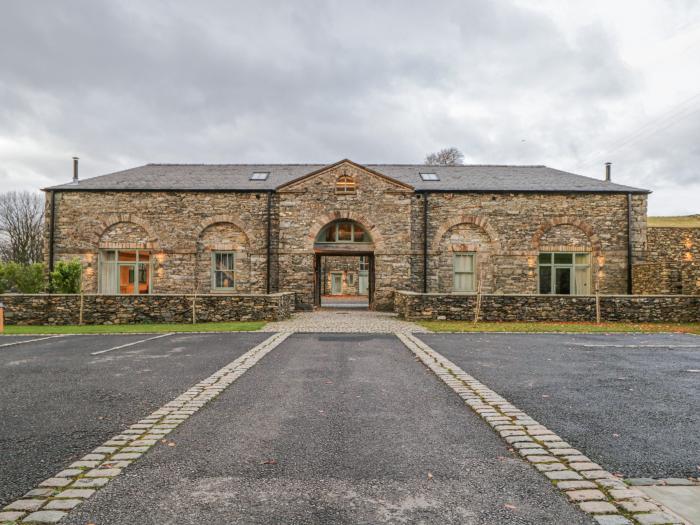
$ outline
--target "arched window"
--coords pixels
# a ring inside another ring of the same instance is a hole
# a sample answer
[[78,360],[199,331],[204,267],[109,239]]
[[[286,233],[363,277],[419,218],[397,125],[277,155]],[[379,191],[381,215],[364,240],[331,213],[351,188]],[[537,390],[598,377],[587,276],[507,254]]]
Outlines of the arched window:
[[353,177],[344,173],[343,175],[339,176],[336,182],[336,193],[341,194],[354,194],[356,191],[356,183]]
[[316,243],[371,243],[372,239],[363,226],[353,221],[337,221],[329,224],[320,231],[316,238]]

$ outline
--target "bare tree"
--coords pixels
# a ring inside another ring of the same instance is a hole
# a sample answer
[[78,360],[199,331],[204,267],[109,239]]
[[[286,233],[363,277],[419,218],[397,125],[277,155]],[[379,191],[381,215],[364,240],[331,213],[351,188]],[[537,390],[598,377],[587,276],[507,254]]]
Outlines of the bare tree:
[[431,153],[426,156],[425,161],[425,165],[458,165],[462,164],[464,157],[463,153],[455,147],[451,147],[447,148],[444,148],[437,152]]
[[40,195],[27,191],[0,194],[0,260],[16,262],[22,264],[30,264],[42,261],[43,248],[44,202]]

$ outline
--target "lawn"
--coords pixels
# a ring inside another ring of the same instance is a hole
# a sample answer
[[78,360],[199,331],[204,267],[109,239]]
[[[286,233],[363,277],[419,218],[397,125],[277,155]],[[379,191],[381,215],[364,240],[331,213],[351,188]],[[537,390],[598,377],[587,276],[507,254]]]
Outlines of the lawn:
[[56,326],[5,326],[4,334],[9,335],[38,334],[97,334],[120,333],[156,333],[179,332],[219,332],[256,331],[263,327],[266,323],[262,321],[252,322],[232,322],[189,324],[141,324],[119,325],[78,325]]
[[564,332],[587,333],[617,333],[632,332],[655,333],[666,333],[670,332],[695,334],[700,335],[700,323],[603,323],[599,324],[593,323],[543,323],[499,322],[480,322],[475,324],[469,321],[418,321],[419,324],[434,332]]
[[700,227],[700,215],[688,215],[686,216],[652,216],[648,217],[648,226],[653,227],[693,227],[697,228]]

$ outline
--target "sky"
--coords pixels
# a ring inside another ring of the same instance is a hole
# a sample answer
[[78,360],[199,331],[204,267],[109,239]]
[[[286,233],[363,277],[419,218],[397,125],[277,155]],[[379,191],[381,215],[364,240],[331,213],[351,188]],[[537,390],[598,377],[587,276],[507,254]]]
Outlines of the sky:
[[540,164],[603,179],[605,161],[611,161],[613,182],[650,189],[649,214],[660,215],[700,213],[700,3],[695,0],[574,1],[552,0],[312,1],[44,0],[2,0],[0,22],[0,190],[33,190],[70,180],[74,154],[80,157],[81,179],[152,162],[193,163],[331,163],[346,157],[360,163],[421,163],[428,152],[451,146],[461,149],[468,164]]

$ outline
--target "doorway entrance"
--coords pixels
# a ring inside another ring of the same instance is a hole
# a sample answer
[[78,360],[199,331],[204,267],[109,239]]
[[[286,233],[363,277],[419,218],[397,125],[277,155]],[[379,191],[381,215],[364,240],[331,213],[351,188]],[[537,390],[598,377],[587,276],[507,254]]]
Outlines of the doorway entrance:
[[374,292],[374,257],[373,253],[339,253],[335,250],[328,252],[315,252],[314,263],[315,282],[314,291],[314,305],[318,307],[349,308],[372,309]]

